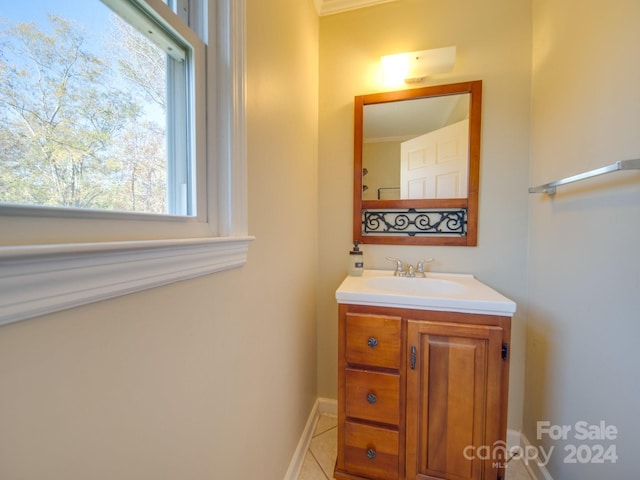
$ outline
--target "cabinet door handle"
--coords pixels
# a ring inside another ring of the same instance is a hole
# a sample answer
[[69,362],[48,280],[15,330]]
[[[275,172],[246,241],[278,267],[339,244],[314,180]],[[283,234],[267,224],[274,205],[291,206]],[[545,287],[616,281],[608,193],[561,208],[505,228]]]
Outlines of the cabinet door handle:
[[415,370],[416,365],[417,353],[416,348],[415,346],[411,346],[410,360],[411,364],[411,369],[414,370]]
[[374,460],[376,457],[376,453],[375,449],[371,448],[368,448],[366,452],[367,458],[370,460]]
[[370,404],[374,404],[377,402],[377,398],[376,394],[372,393],[368,393],[367,398],[368,403]]
[[376,338],[374,337],[370,337],[367,342],[368,346],[372,348],[374,348],[378,346],[378,342]]

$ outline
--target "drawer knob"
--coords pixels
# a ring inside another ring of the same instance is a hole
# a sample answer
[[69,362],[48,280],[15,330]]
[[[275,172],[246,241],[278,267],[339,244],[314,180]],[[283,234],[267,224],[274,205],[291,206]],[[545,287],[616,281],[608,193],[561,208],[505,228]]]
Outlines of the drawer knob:
[[367,458],[370,460],[372,460],[376,458],[376,452],[374,449],[370,448],[366,451]]
[[374,337],[370,337],[367,343],[369,347],[374,348],[378,346],[378,342],[376,338]]
[[377,400],[377,396],[373,393],[368,393],[367,398],[368,403],[373,404],[375,404]]

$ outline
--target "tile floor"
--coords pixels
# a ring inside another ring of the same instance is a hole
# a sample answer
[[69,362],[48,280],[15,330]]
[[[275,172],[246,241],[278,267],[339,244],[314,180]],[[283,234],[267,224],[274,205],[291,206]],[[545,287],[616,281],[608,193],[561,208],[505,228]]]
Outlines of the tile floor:
[[333,416],[321,415],[316,425],[309,448],[306,454],[298,480],[332,480],[337,454],[337,418]]
[[[336,417],[326,415],[322,415],[317,422],[309,448],[306,454],[298,480],[333,480],[333,471],[337,454],[337,421]],[[506,480],[533,480],[527,471],[522,461],[514,458],[508,464]]]

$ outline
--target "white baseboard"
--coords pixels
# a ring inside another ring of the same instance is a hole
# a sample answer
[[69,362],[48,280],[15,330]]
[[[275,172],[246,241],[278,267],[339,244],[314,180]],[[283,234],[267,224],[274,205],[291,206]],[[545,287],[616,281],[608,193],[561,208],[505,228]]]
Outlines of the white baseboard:
[[507,445],[507,449],[511,449],[512,447],[521,446],[521,432],[515,430],[509,429],[507,431],[507,436],[506,441]]
[[317,402],[320,415],[324,415],[337,417],[338,412],[337,401],[336,399],[318,398]]
[[337,400],[322,398],[318,398],[312,408],[302,434],[284,478],[284,480],[297,480],[303,465],[306,454],[311,442],[316,425],[321,415],[337,416]]

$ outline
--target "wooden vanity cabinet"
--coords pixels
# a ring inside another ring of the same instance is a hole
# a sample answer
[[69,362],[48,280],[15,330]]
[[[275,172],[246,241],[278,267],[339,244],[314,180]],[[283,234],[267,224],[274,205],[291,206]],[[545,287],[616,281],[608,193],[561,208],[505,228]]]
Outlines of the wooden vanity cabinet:
[[497,456],[505,451],[508,384],[508,348],[511,317],[339,304],[339,328],[338,453],[334,478],[340,480],[433,480],[440,479],[461,480],[504,479],[504,459]]

